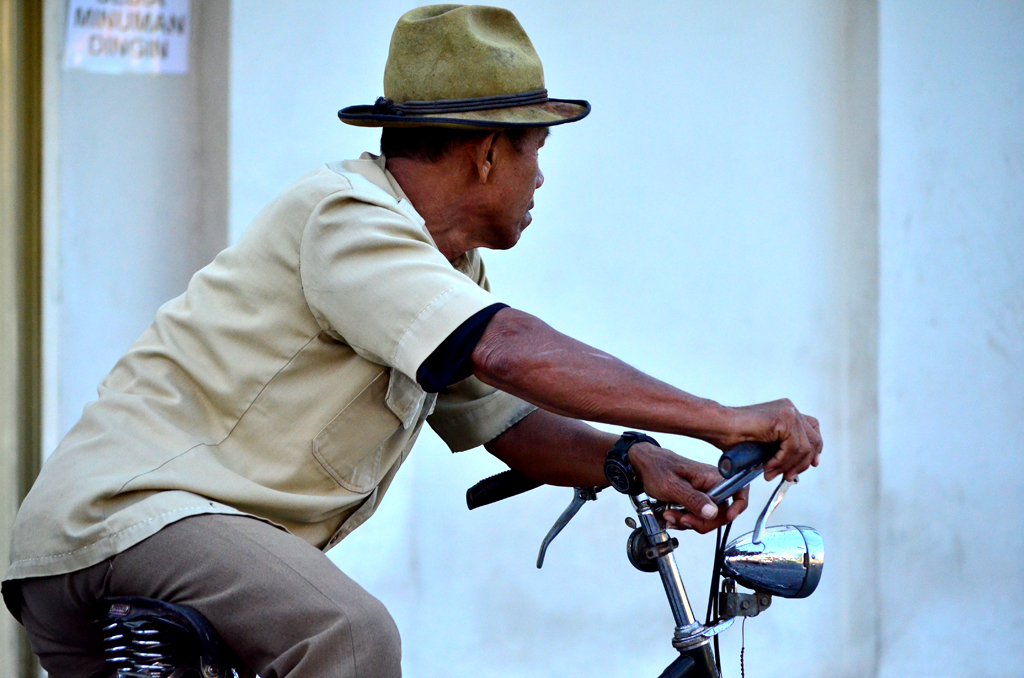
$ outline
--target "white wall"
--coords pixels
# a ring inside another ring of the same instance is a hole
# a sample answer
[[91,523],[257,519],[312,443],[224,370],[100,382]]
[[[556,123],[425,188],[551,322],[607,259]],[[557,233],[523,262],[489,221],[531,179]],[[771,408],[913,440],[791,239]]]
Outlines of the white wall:
[[[227,75],[229,2],[208,0],[192,2],[191,67],[188,75],[108,75],[49,69],[60,84],[51,83],[57,120],[49,119],[47,147],[56,150],[47,163],[48,192],[47,239],[52,246],[47,257],[47,382],[49,434],[46,454],[78,419],[84,404],[96,398],[96,385],[149,324],[160,305],[183,292],[191,275],[223,248],[227,239]],[[48,44],[47,62],[60,64],[63,39],[65,2],[53,2],[48,12],[48,28],[58,36]]]
[[883,2],[881,6],[881,332],[880,355],[881,504],[882,676],[1022,676],[1024,652],[1024,378],[1024,3],[973,2]]
[[[523,2],[510,2],[542,55],[553,95],[591,99],[595,113],[582,123],[558,128],[541,156],[547,180],[537,197],[534,224],[514,251],[486,255],[494,288],[503,299],[684,388],[734,405],[786,395],[822,419],[827,445],[823,464],[790,494],[777,519],[819,527],[829,555],[821,587],[808,601],[778,601],[746,626],[751,675],[1020,676],[1024,650],[1022,474],[1024,381],[1024,9],[1016,2],[880,2],[840,1],[644,4]],[[70,427],[112,363],[225,239],[228,95],[230,98],[230,229],[234,236],[288,183],[317,164],[377,147],[376,132],[342,126],[334,114],[343,105],[372,102],[379,90],[391,27],[412,2],[235,2],[229,22],[226,3],[196,1],[195,72],[185,78],[61,73],[52,32],[48,37],[47,141],[48,388],[58,432]],[[570,495],[550,488],[469,514],[462,503],[465,488],[500,466],[480,450],[454,456],[427,432],[375,518],[331,553],[341,567],[386,602],[403,630],[406,674],[413,678],[457,674],[556,676],[596,666],[608,676],[656,675],[671,658],[671,620],[656,578],[632,571],[623,556],[625,502],[605,493],[556,540],[543,572],[532,567],[538,543]],[[680,555],[695,607],[702,608],[710,562],[711,540],[683,534]],[[738,630],[725,634],[726,675],[737,676]],[[710,448],[675,438],[678,451],[712,461]],[[61,25],[57,0],[48,3],[48,28]],[[763,482],[754,492],[755,505],[768,497]]]
[[[822,469],[807,475],[778,513],[778,519],[816,525],[824,535],[828,560],[820,589],[807,601],[782,601],[748,626],[748,669],[761,675],[1019,676],[1024,646],[1023,553],[1024,346],[1024,8],[1013,2],[879,2],[816,2],[647,4],[639,11],[614,4],[509,3],[539,48],[553,95],[591,98],[595,113],[583,123],[557,128],[541,158],[547,176],[531,228],[515,251],[486,255],[495,289],[505,300],[688,390],[733,404],[786,395],[822,419],[827,446]],[[336,109],[377,97],[393,20],[414,3],[237,2],[195,2],[194,72],[184,78],[59,73],[60,0],[47,5],[47,216],[47,392],[51,442],[72,424],[118,356],[224,241],[227,206],[227,97],[230,103],[230,231],[234,238],[281,188],[316,164],[376,149],[377,132],[341,126]],[[387,603],[403,632],[406,675],[466,674],[555,676],[595,665],[610,676],[655,675],[671,658],[671,619],[656,578],[635,573],[622,555],[627,509],[622,499],[602,494],[555,542],[544,571],[531,566],[541,539],[569,496],[551,488],[469,514],[462,500],[467,485],[501,467],[480,450],[455,457],[428,431],[376,517],[331,554],[344,569]],[[679,554],[694,605],[702,608],[710,567],[711,541],[685,534]],[[738,630],[725,634],[726,675],[737,675]],[[707,446],[673,438],[676,450],[711,462],[716,456]],[[762,482],[753,503],[768,498]]]
[[[872,3],[832,2],[651,4],[627,11],[621,3],[510,3],[542,56],[552,96],[590,98],[595,112],[584,122],[556,129],[541,157],[547,183],[538,193],[533,225],[514,251],[484,255],[498,296],[685,389],[735,405],[786,396],[822,419],[828,445],[822,470],[808,475],[778,513],[779,520],[815,525],[825,534],[829,560],[820,590],[808,601],[776,601],[770,613],[747,623],[747,667],[761,676],[867,675],[875,671],[875,585],[875,239],[875,20]],[[403,632],[406,675],[562,675],[596,665],[608,676],[656,675],[672,658],[670,617],[657,577],[632,571],[622,554],[627,507],[622,498],[605,495],[577,518],[555,542],[543,572],[532,567],[539,541],[570,498],[566,489],[547,489],[469,514],[463,505],[465,487],[500,467],[481,450],[452,457],[434,435],[425,435],[375,518],[331,553],[341,567],[387,603]],[[231,229],[234,237],[284,186],[319,163],[376,149],[378,133],[341,126],[334,113],[344,105],[372,102],[378,95],[391,28],[410,2],[243,2],[232,6]],[[679,555],[697,609],[706,599],[713,539],[684,535]],[[727,674],[738,675],[739,628],[725,637]],[[665,439],[679,450],[708,461],[717,457],[706,445]],[[770,489],[761,482],[752,495],[762,504]],[[749,530],[755,516],[750,514],[737,529]]]

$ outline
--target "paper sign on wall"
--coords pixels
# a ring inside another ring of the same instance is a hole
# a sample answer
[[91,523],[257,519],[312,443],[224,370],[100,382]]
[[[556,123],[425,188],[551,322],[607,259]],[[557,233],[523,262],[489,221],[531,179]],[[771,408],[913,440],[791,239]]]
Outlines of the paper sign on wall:
[[190,20],[189,11],[189,0],[70,0],[68,10],[67,36],[64,63],[65,69],[80,69],[96,73],[116,74],[121,73],[187,74]]

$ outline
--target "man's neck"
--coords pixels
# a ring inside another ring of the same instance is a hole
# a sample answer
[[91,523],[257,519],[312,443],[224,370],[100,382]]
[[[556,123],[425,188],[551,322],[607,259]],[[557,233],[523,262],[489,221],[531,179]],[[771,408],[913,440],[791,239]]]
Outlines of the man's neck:
[[414,207],[426,223],[426,227],[438,248],[449,261],[453,261],[478,245],[470,227],[475,223],[471,208],[465,199],[468,179],[462,166],[450,160],[443,159],[436,163],[426,163],[406,158],[387,158],[386,166]]

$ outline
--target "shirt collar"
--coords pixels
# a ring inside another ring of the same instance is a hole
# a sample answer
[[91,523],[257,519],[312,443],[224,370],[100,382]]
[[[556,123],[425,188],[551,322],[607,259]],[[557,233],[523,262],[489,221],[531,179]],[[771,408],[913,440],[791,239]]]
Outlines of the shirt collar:
[[[367,152],[363,152],[358,160],[347,160],[341,163],[345,170],[358,174],[393,197],[399,204],[412,212],[419,221],[431,244],[436,248],[436,244],[425,226],[425,222],[416,210],[394,177],[386,168],[386,159],[383,154],[377,155]],[[451,262],[453,267],[470,276],[473,266],[471,258],[467,252]]]
[[386,168],[386,159],[384,155],[377,155],[367,152],[363,152],[358,160],[347,160],[342,163],[344,170],[359,174],[376,186],[390,195],[399,202],[404,202],[411,207],[411,203],[401,187],[390,172]]

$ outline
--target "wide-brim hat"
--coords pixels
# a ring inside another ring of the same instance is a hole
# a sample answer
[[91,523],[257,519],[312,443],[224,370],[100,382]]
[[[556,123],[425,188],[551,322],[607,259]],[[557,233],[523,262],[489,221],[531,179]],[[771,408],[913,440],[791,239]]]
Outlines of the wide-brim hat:
[[588,101],[550,98],[545,87],[543,67],[531,41],[515,16],[508,10],[487,6],[433,5],[411,10],[400,18],[393,33],[384,75],[384,95],[372,105],[349,106],[339,111],[338,116],[344,123],[366,127],[442,127],[472,129],[552,126],[577,121],[588,115],[591,109]]

